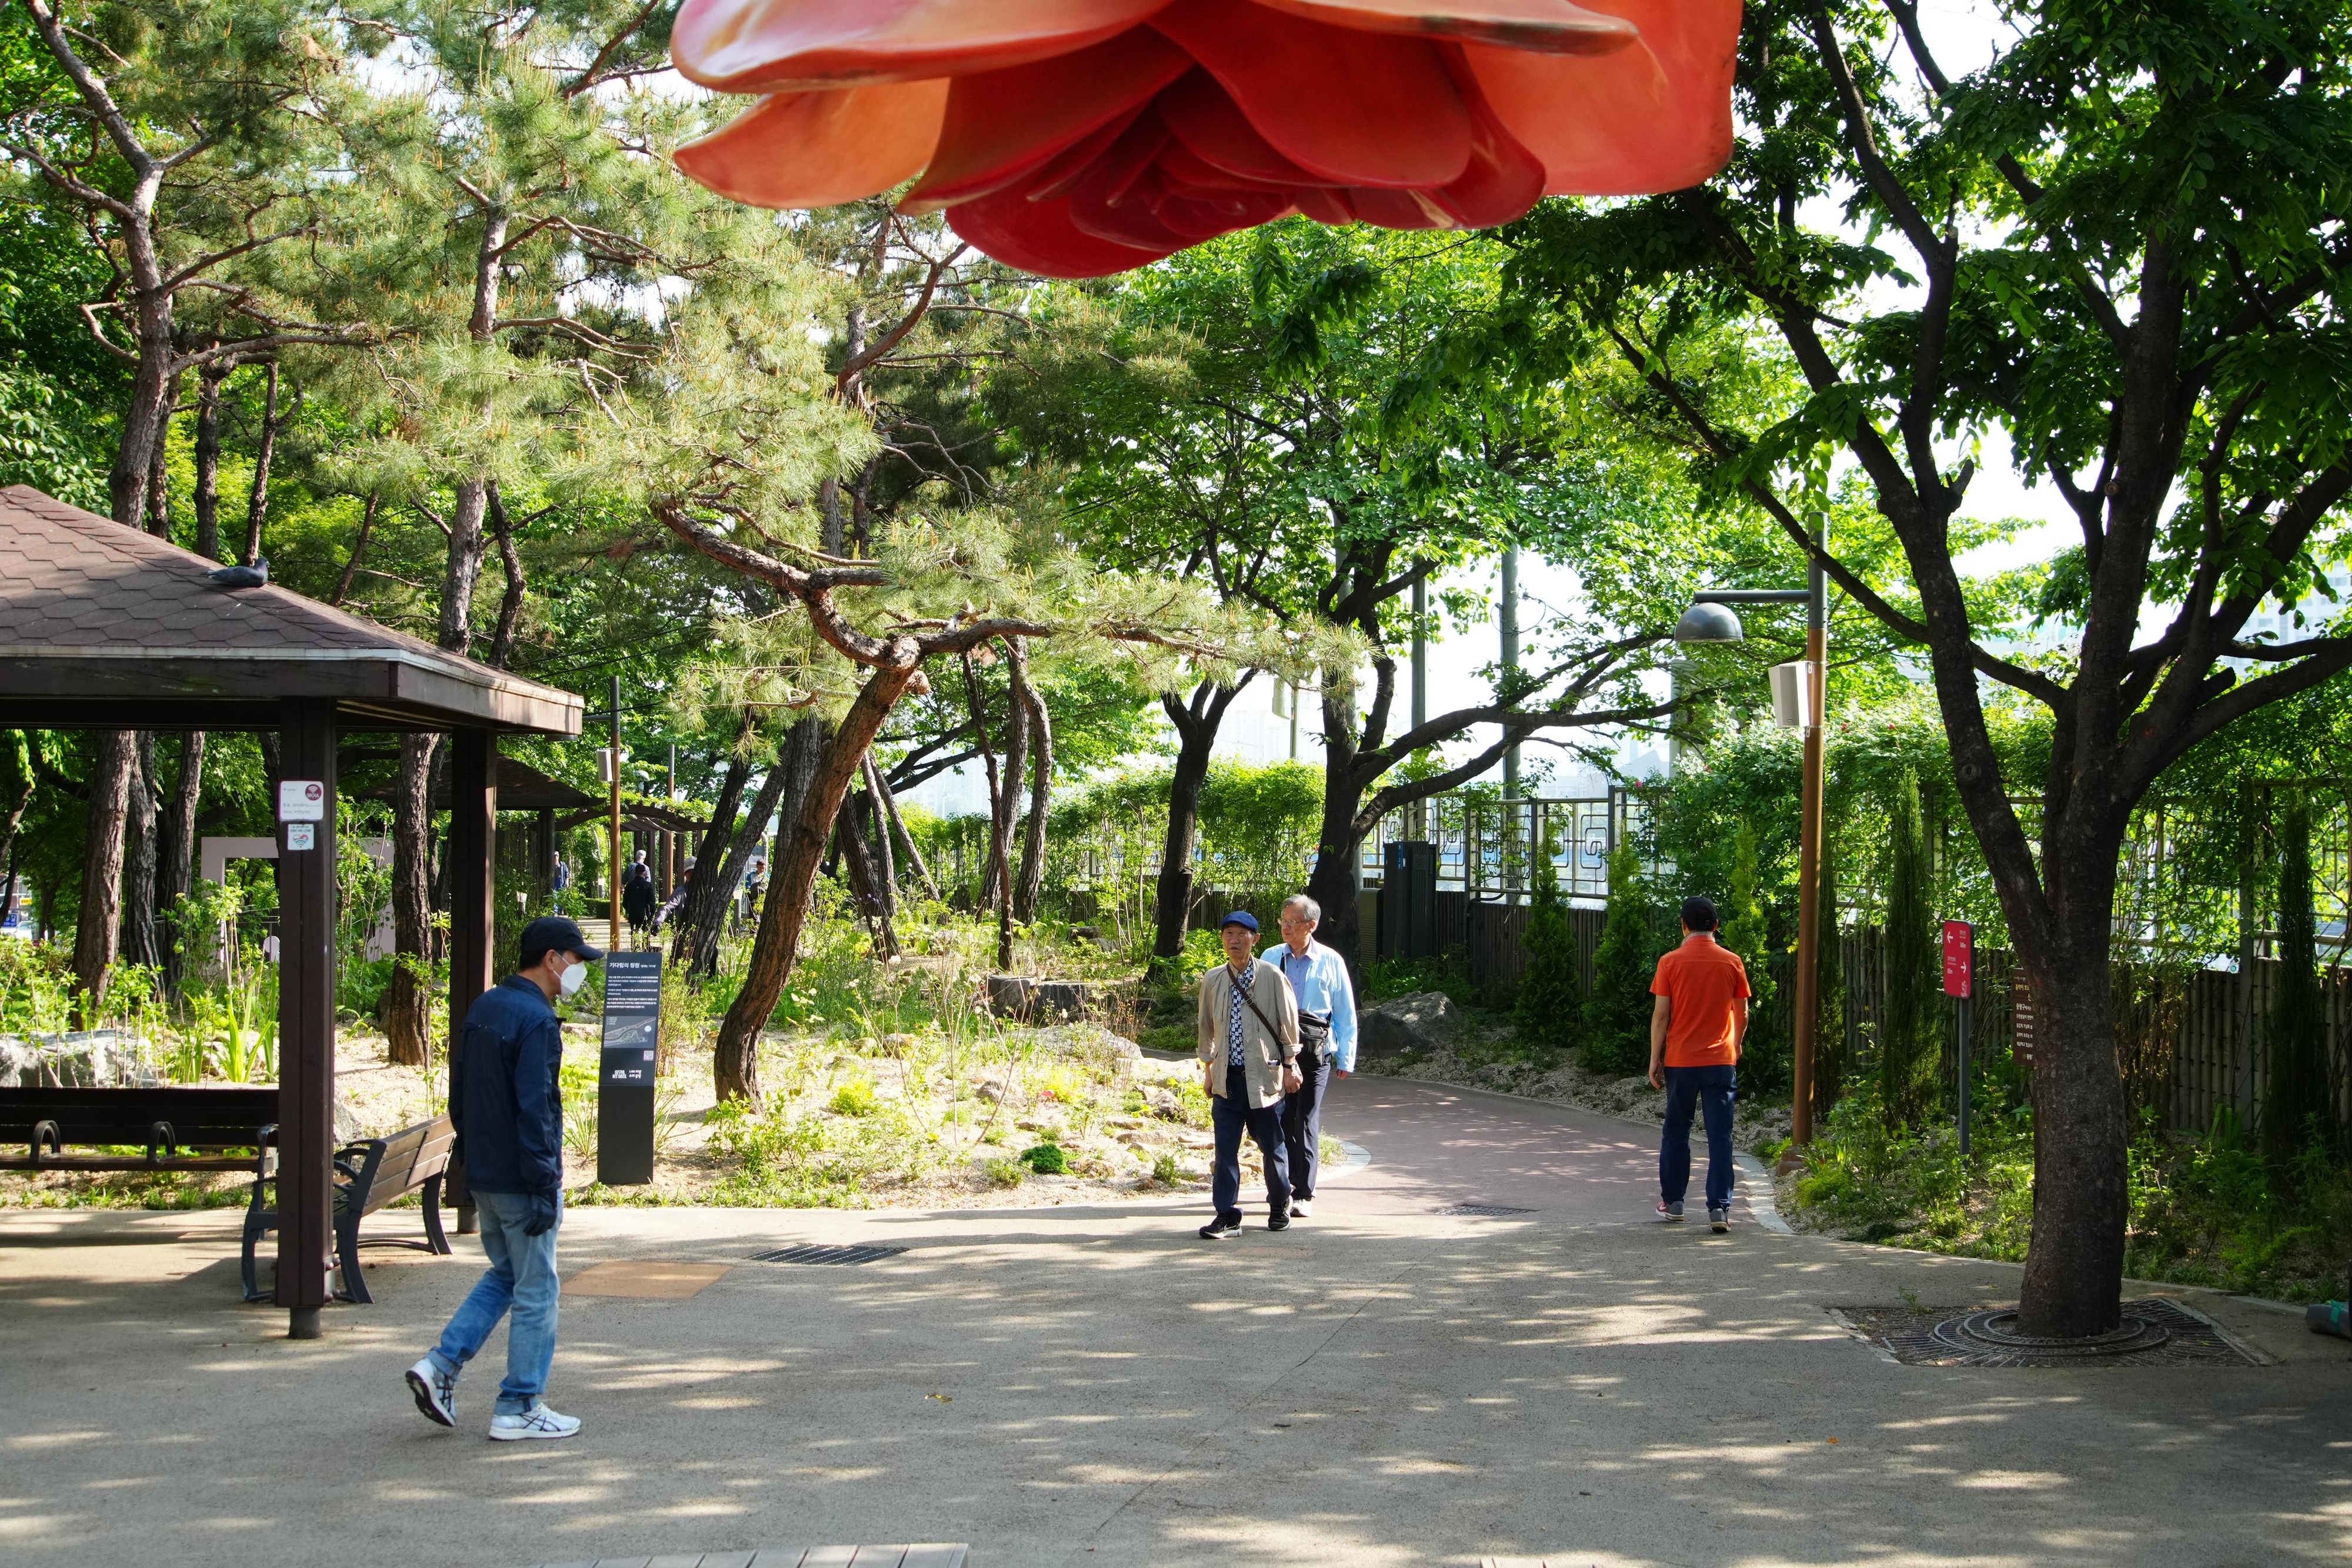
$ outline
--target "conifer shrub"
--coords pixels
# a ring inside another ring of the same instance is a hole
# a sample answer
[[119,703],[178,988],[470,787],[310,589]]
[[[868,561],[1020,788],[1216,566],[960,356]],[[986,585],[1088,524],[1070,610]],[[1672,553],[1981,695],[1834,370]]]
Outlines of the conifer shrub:
[[1759,893],[1759,841],[1754,827],[1743,823],[1737,835],[1731,880],[1720,914],[1719,942],[1741,958],[1750,990],[1749,1017],[1738,1066],[1740,1093],[1770,1098],[1789,1092],[1791,1081],[1790,1044],[1778,1024],[1775,1005],[1778,986],[1770,971],[1769,916]]
[[1580,1061],[1588,1071],[1617,1076],[1641,1072],[1647,1067],[1652,1000],[1649,992],[1655,959],[1648,893],[1631,843],[1622,842],[1609,861],[1609,895],[1603,934],[1595,955],[1591,989],[1585,1002]]
[[1576,1044],[1584,1002],[1573,930],[1559,885],[1551,839],[1548,831],[1543,853],[1537,855],[1530,883],[1531,903],[1528,920],[1521,939],[1529,957],[1516,1002],[1515,1015],[1519,1039],[1532,1045],[1560,1051]]
[[1938,1099],[1942,1026],[1939,953],[1928,849],[1916,774],[1907,769],[1898,779],[1890,813],[1890,862],[1885,920],[1885,1003],[1877,1042],[1881,1106],[1890,1126],[1920,1126]]

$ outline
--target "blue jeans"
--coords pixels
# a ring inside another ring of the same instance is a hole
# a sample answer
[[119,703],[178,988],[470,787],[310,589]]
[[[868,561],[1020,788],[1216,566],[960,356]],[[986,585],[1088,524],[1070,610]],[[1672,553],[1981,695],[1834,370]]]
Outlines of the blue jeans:
[[1214,1155],[1213,1170],[1213,1197],[1217,1217],[1238,1223],[1241,1218],[1239,1192],[1241,1176],[1240,1143],[1245,1128],[1260,1150],[1264,1163],[1269,1215],[1287,1215],[1290,1199],[1286,1151],[1280,1104],[1261,1108],[1248,1106],[1244,1101],[1223,1096],[1212,1096]]
[[506,1376],[501,1383],[494,1415],[520,1414],[530,1408],[544,1394],[556,1344],[560,1284],[557,1272],[557,1238],[562,1213],[559,1196],[557,1226],[534,1238],[522,1230],[530,1205],[527,1196],[474,1190],[481,1242],[491,1265],[446,1325],[440,1342],[427,1355],[441,1372],[454,1377],[465,1367],[511,1307]]
[[1664,1068],[1666,1103],[1659,1161],[1662,1198],[1669,1203],[1682,1201],[1686,1194],[1691,1164],[1689,1140],[1695,1108],[1703,1107],[1709,1153],[1706,1193],[1709,1209],[1727,1208],[1733,1182],[1732,1138],[1736,1093],[1736,1067],[1729,1065]]

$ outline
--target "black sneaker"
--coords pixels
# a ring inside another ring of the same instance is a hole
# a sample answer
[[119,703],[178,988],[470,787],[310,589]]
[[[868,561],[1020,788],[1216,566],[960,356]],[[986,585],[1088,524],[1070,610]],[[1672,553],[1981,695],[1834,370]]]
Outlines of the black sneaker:
[[1286,1213],[1270,1213],[1267,1222],[1267,1230],[1278,1232],[1287,1229],[1291,1222],[1289,1216]]
[[1684,1205],[1681,1200],[1666,1201],[1662,1200],[1656,1207],[1656,1211],[1662,1220],[1668,1222],[1680,1222],[1684,1217]]
[[1202,1239],[1223,1239],[1238,1232],[1242,1227],[1239,1218],[1219,1218],[1201,1228],[1198,1233]]

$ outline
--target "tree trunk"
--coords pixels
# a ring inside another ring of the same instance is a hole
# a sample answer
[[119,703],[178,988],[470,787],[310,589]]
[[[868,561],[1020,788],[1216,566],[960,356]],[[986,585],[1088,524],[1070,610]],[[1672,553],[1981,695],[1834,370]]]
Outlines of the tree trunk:
[[[131,305],[137,320],[138,361],[109,477],[111,518],[134,529],[141,527],[148,510],[148,494],[155,448],[162,442],[169,415],[173,314],[172,295],[162,287],[161,269],[155,263],[152,237],[143,219],[119,225],[132,263]],[[139,276],[152,273],[150,281],[142,287]]]
[[199,372],[199,392],[194,451],[195,474],[194,501],[197,528],[196,552],[211,562],[219,560],[218,475],[220,456],[220,409],[225,382],[236,367],[233,360],[210,361]]
[[158,788],[155,768],[155,748],[153,732],[141,731],[134,735],[132,769],[126,799],[125,852],[122,900],[121,956],[127,963],[153,967],[163,961],[157,936],[156,913]]
[[1192,854],[1197,828],[1200,799],[1222,720],[1240,689],[1202,682],[1186,703],[1163,695],[1162,706],[1179,733],[1180,744],[1171,776],[1167,827],[1157,888],[1153,955],[1155,965],[1163,965],[1181,955],[1193,886]]
[[473,477],[456,486],[456,503],[451,512],[446,569],[440,607],[438,643],[445,649],[461,654],[468,653],[471,635],[471,608],[486,547],[483,525],[487,510],[488,481]]
[[114,730],[96,734],[89,789],[81,892],[75,944],[74,967],[77,989],[87,998],[79,1006],[81,1028],[95,1028],[97,1009],[102,1002],[116,956],[126,813],[135,760],[132,731]]
[[715,971],[728,897],[741,883],[751,855],[782,802],[789,821],[794,808],[787,798],[796,779],[803,796],[810,773],[822,753],[822,720],[803,719],[793,726],[734,833],[716,885],[723,894],[708,920],[694,925],[684,946],[690,948],[689,980],[696,985]]
[[495,481],[487,486],[486,497],[495,530],[495,538],[504,574],[504,586],[488,662],[495,668],[506,668],[509,662],[526,592],[526,579],[514,541],[511,522]]
[[15,789],[5,818],[0,820],[0,926],[5,926],[16,911],[16,875],[21,845],[20,833],[21,822],[37,790],[37,779],[22,747],[31,745],[32,738],[11,732],[5,737],[11,749],[11,775],[21,773],[20,788]]
[[700,933],[709,925],[721,922],[733,883],[722,881],[719,869],[720,854],[731,839],[751,764],[740,755],[730,758],[719,798],[695,854],[697,873],[674,923],[680,934],[674,938],[670,959],[672,967],[685,967],[700,949]]
[[835,834],[852,898],[880,956],[887,957],[895,954],[895,935],[890,926],[868,845],[859,821],[860,791],[846,792],[835,821]]
[[869,753],[862,765],[866,785],[865,795],[874,819],[881,886],[886,915],[894,920],[898,914],[896,867],[890,816],[884,806],[884,795],[880,774]]
[[[1007,719],[1001,765],[992,757],[987,773],[991,801],[991,850],[981,889],[982,908],[1003,907],[1009,915],[1009,904],[1002,903],[1009,891],[1011,839],[1016,816],[1021,778],[1025,762],[1028,716],[1024,705],[1009,694]],[[975,724],[985,739],[984,694],[974,676],[971,683]]]
[[202,730],[183,733],[179,773],[168,810],[163,812],[157,834],[157,906],[163,922],[159,931],[167,987],[176,995],[184,979],[184,965],[175,915],[179,902],[192,890],[196,821],[200,802],[206,736]]
[[249,494],[246,542],[241,559],[247,566],[257,564],[261,556],[262,535],[268,502],[269,476],[278,435],[282,421],[279,406],[280,367],[273,358],[268,365],[265,409],[256,456],[256,465]]
[[392,898],[396,958],[383,1009],[388,1060],[396,1064],[423,1068],[428,1061],[430,994],[425,977],[429,971],[432,934],[427,839],[431,821],[429,789],[438,735],[404,735],[394,787],[392,844]]
[[941,896],[940,888],[899,811],[886,772],[877,768],[871,777],[890,826],[904,843],[913,873],[919,879],[927,897],[936,903]]
[[904,665],[873,669],[816,765],[789,831],[767,898],[742,987],[724,1019],[713,1056],[719,1099],[759,1101],[757,1047],[760,1032],[772,1016],[791,973],[818,869],[833,823],[862,757],[921,667],[910,657]]
[[381,498],[378,493],[371,492],[365,498],[362,518],[356,532],[351,553],[328,603],[339,607],[344,602],[352,589],[378,514]]
[[[1029,682],[1026,654],[1018,638],[1007,638],[1005,643],[1012,676],[1013,697],[1025,711],[1031,742],[1033,783],[1019,874],[1013,887],[1013,917],[1023,925],[1034,923],[1042,894],[1047,821],[1050,805],[1053,757],[1050,718],[1043,695]],[[1007,797],[1017,798],[1020,781],[1017,773],[1007,776]]]
[[2128,1208],[2126,1153],[2128,1132],[2115,1039],[2107,932],[2104,920],[2075,941],[2060,933],[2057,949],[2020,950],[2031,983],[2035,1029],[2032,1092],[2035,1119],[2033,1226],[2021,1292],[2020,1332],[2035,1336],[2077,1337],[2106,1333],[2120,1322],[2120,1291]]

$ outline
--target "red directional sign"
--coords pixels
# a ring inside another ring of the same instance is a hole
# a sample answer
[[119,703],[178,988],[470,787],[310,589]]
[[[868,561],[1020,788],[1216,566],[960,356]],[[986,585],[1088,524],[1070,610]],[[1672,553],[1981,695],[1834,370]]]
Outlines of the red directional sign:
[[1968,921],[1952,920],[1943,923],[1943,991],[1951,997],[1965,998],[1972,995],[1973,956],[1973,928]]

